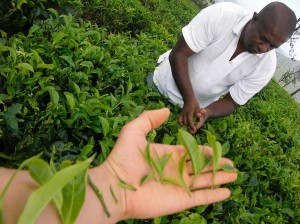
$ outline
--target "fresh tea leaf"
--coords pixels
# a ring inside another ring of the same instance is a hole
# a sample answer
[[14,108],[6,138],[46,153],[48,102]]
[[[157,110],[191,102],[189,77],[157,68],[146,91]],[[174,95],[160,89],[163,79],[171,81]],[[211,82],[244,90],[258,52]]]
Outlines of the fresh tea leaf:
[[36,156],[30,158],[22,162],[20,166],[18,168],[13,174],[10,178],[9,180],[2,191],[0,195],[0,222],[3,223],[3,203],[5,195],[8,189],[11,184],[11,183],[19,171],[23,169],[25,167],[30,163],[38,158],[43,154],[41,153]]
[[123,188],[133,191],[136,191],[137,190],[134,186],[130,185],[123,180],[119,178],[119,185]]
[[238,171],[235,167],[228,164],[223,164],[225,165],[222,165],[221,169],[226,172],[237,172]]
[[179,128],[178,137],[179,142],[183,145],[187,152],[191,160],[192,164],[193,171],[195,176],[197,176],[200,174],[202,165],[202,164],[199,163],[204,159],[201,159],[201,157],[205,156],[201,154],[199,148],[199,147],[196,141],[191,134],[187,132],[180,129]]
[[71,180],[68,184],[64,186],[62,190],[63,198],[63,205],[61,210],[63,223],[75,223],[82,206],[84,202],[86,189],[86,185],[87,169],[82,171]]
[[222,147],[220,143],[216,140],[216,137],[209,132],[207,132],[207,139],[209,144],[212,148],[213,150],[213,158],[212,156],[213,164],[213,175],[215,178],[215,174],[218,169],[218,167],[220,160],[222,156]]
[[41,213],[47,205],[63,187],[82,171],[88,169],[89,165],[92,160],[92,158],[85,161],[76,164],[59,171],[45,184],[36,190],[31,194],[21,215],[19,220],[19,224],[26,224],[35,223],[37,219]]
[[[54,173],[48,163],[43,160],[39,158],[36,159],[32,161],[27,165],[30,176],[41,186],[45,184],[54,174]],[[56,195],[53,200],[59,212],[61,208],[63,203],[63,198],[61,192],[58,192],[57,195]]]

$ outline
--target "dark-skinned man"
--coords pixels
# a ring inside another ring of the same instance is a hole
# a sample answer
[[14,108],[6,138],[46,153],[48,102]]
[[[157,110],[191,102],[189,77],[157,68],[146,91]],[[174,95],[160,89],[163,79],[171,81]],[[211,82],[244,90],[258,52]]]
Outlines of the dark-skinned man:
[[[290,38],[295,30],[297,19],[294,12],[282,2],[273,2],[267,5],[258,13],[249,12],[234,3],[216,3],[204,9],[186,26],[182,30],[182,34],[173,49],[161,55],[158,61],[160,65],[154,70],[153,82],[161,93],[165,96],[175,105],[179,105],[182,109],[178,119],[179,125],[187,125],[189,132],[194,134],[205,122],[209,118],[223,117],[232,113],[241,105],[243,105],[269,82],[276,70],[276,55],[275,50]],[[194,116],[198,117],[195,124],[193,120]]]

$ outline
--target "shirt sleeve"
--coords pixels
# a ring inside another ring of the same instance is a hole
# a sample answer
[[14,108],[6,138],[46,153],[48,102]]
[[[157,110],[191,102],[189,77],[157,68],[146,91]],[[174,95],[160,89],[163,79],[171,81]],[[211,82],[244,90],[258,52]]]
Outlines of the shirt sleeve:
[[271,79],[275,71],[276,67],[276,54],[274,49],[274,52],[272,52],[270,57],[265,57],[255,69],[251,75],[245,77],[234,84],[234,85],[230,86],[229,91],[232,98],[236,103],[240,105],[244,105],[251,98],[265,87]]
[[200,52],[203,49],[209,45],[213,40],[216,35],[217,31],[217,29],[219,26],[220,15],[222,12],[222,10],[220,6],[219,8],[219,4],[214,4],[202,10],[192,19],[188,25],[182,28],[182,33],[185,40],[188,46],[196,53]]

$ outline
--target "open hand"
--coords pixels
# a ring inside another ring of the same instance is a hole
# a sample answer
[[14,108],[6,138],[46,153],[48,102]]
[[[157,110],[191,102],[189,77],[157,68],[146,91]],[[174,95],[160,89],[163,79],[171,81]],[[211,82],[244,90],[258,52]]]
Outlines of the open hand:
[[[164,109],[144,112],[137,118],[125,126],[122,130],[114,148],[108,158],[103,164],[109,171],[113,179],[117,182],[121,179],[130,185],[136,188],[136,191],[126,189],[119,186],[113,186],[119,189],[119,194],[122,207],[120,216],[120,219],[136,218],[140,219],[157,217],[174,213],[196,206],[222,201],[230,196],[230,192],[227,188],[209,189],[214,185],[221,185],[232,182],[237,178],[237,174],[233,172],[218,171],[216,175],[214,184],[212,177],[212,167],[208,166],[195,182],[191,195],[188,194],[186,190],[176,185],[170,184],[165,184],[153,179],[148,180],[144,185],[140,186],[140,183],[143,176],[152,172],[144,157],[144,153],[147,143],[145,136],[152,130],[156,128],[164,122],[168,117],[170,112],[166,108]],[[155,149],[160,156],[171,153],[173,162],[170,160],[167,164],[164,171],[164,175],[168,177],[178,178],[178,164],[180,159],[185,154],[185,149],[179,145],[174,146],[159,144],[151,144],[151,150]],[[191,184],[194,177],[190,160],[187,157],[184,175],[184,179],[188,186]],[[205,154],[209,156],[213,154],[210,147],[199,146],[199,150],[204,150]],[[226,163],[232,165],[230,159],[222,158],[220,162],[220,166]]]

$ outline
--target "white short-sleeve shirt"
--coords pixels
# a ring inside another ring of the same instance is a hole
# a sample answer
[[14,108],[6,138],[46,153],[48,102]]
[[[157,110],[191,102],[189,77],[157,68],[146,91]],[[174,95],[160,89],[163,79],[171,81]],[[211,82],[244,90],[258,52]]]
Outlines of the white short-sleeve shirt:
[[[242,105],[263,88],[271,80],[276,68],[276,55],[275,50],[262,54],[251,54],[247,52],[242,53],[230,61],[230,59],[235,51],[242,30],[247,23],[252,18],[253,14],[233,3],[218,3],[204,9],[194,17],[192,21],[182,29],[183,36],[187,44],[195,53],[188,60],[189,75],[194,93],[201,108],[204,108],[229,91],[232,98],[237,104]],[[178,105],[182,107],[184,102],[173,78],[169,60],[170,50],[159,57],[158,62],[161,64],[155,69],[153,80],[160,92],[167,97],[174,105]]]

